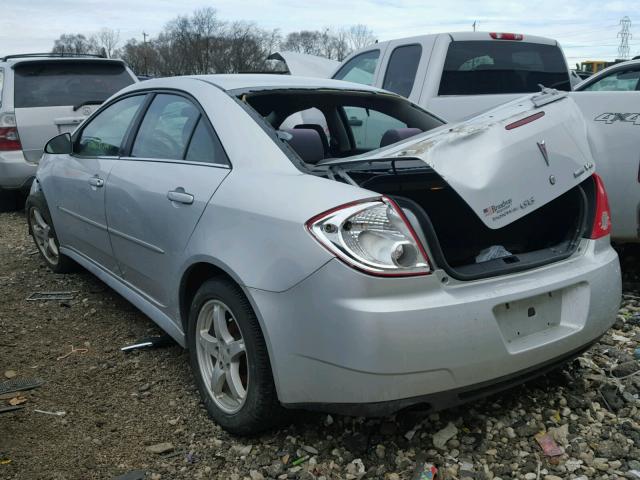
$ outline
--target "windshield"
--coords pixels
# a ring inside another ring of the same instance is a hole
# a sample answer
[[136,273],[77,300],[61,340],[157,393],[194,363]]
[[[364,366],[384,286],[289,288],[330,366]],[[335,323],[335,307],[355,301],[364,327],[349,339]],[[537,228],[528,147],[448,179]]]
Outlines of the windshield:
[[268,127],[278,132],[280,141],[289,145],[305,163],[317,163],[328,158],[343,158],[368,152],[435,128],[443,124],[441,120],[403,98],[396,95],[356,91],[298,90],[269,90],[247,94],[243,91],[239,96],[256,112]]
[[122,64],[109,62],[72,62],[55,61],[51,62],[29,62],[15,67],[15,93],[14,102],[16,108],[60,106],[77,106],[87,103],[101,103],[117,91],[133,83],[133,79]]
[[568,71],[562,52],[558,46],[525,42],[492,40],[494,41],[454,41],[449,45],[439,90],[439,95],[464,95],[526,93],[541,91],[539,85],[564,90],[571,90]]

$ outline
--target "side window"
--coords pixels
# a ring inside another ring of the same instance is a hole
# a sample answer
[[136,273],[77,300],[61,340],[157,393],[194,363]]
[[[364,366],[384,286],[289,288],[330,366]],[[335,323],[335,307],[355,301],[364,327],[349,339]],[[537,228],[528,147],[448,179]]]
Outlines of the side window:
[[412,91],[422,51],[422,47],[417,44],[411,45],[401,46],[394,49],[390,57],[387,68],[383,84],[383,88],[403,96],[408,97]]
[[382,137],[389,129],[395,129],[406,128],[407,124],[381,112],[375,110],[359,107],[344,107],[348,125],[352,131],[357,150],[370,150],[379,148]]
[[189,161],[218,164],[226,165],[228,163],[226,155],[219,141],[214,135],[204,119],[201,117],[199,120],[192,137],[186,155],[185,160]]
[[604,77],[584,88],[585,91],[631,91],[638,90],[640,77],[640,70],[632,71],[626,70],[628,71],[621,71],[613,73]]
[[157,94],[149,107],[141,124],[132,148],[131,157],[183,160],[186,148],[200,116],[199,110],[188,100],[181,96],[169,94]]
[[350,60],[335,74],[333,78],[339,80],[344,80],[366,85],[372,85],[375,71],[378,62],[380,51],[378,50],[372,50],[358,55]]
[[84,127],[77,141],[74,153],[83,156],[119,156],[122,141],[132,121],[147,95],[138,95],[125,98],[111,105],[101,112]]

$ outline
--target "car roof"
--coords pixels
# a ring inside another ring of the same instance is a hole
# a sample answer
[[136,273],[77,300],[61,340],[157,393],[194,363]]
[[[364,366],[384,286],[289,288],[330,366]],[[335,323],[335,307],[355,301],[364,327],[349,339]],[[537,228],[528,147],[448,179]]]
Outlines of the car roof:
[[630,60],[616,63],[600,71],[593,74],[575,86],[574,90],[578,90],[593,83],[599,79],[609,74],[614,71],[619,70],[623,70],[630,67],[640,67],[640,59],[638,60]]
[[[524,43],[534,43],[552,45],[557,45],[557,41],[553,39],[545,37],[523,34],[523,40],[495,40],[490,36],[492,32],[483,32],[464,31],[460,32],[447,32],[421,35],[390,40],[372,44],[357,51],[358,52],[375,48],[378,45],[384,45],[391,42],[407,43],[420,41],[421,40],[435,37],[441,35],[447,35],[454,41],[493,41],[507,43],[507,42]],[[506,33],[504,32],[495,32],[498,33]]]
[[281,88],[286,89],[322,89],[360,91],[396,95],[391,92],[365,85],[338,80],[310,77],[275,74],[215,74],[213,75],[199,75],[172,77],[153,79],[127,87],[128,91],[136,89],[161,88],[180,88],[180,84],[186,79],[193,79],[203,81],[215,86],[225,91],[244,90],[264,90]]
[[79,55],[69,56],[64,56],[54,55],[48,56],[45,54],[28,54],[24,55],[11,55],[4,57],[0,57],[0,64],[5,63],[13,67],[20,64],[35,62],[39,63],[46,62],[74,62],[85,63],[89,62],[104,63],[104,62],[111,63],[125,64],[122,59],[105,58],[97,56],[83,56]]

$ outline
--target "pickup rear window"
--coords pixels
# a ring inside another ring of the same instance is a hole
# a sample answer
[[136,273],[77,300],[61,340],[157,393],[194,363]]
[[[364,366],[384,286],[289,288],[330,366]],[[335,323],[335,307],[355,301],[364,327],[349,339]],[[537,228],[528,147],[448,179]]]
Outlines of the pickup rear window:
[[450,43],[439,89],[439,95],[468,95],[522,93],[536,92],[540,90],[539,85],[564,90],[571,90],[568,69],[559,46],[513,41],[492,40],[494,41],[455,41]]
[[107,62],[85,62],[46,61],[42,62],[29,62],[15,67],[14,103],[16,108],[44,107],[55,106],[77,106],[87,103],[99,104],[119,90],[133,83],[133,79],[122,64]]

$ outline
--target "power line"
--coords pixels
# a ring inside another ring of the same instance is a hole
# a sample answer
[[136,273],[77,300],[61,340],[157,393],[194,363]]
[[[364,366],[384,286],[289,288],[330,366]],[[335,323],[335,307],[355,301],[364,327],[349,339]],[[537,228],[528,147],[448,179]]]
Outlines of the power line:
[[628,59],[630,50],[629,45],[629,39],[633,38],[629,30],[631,23],[630,17],[626,16],[620,20],[621,31],[618,33],[617,37],[621,39],[620,44],[618,48],[618,54],[619,58],[624,59]]

